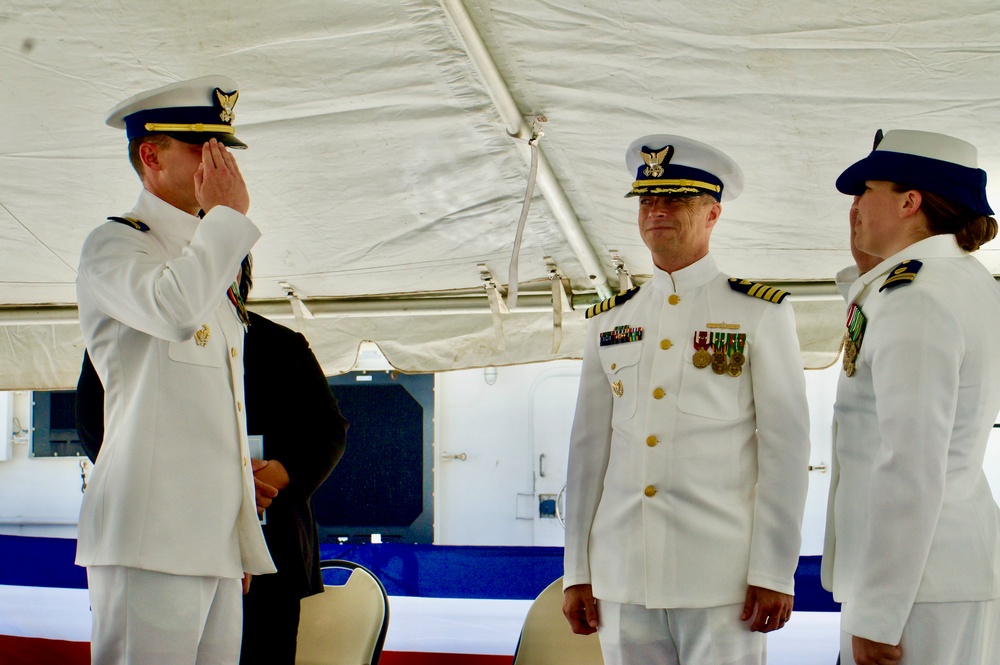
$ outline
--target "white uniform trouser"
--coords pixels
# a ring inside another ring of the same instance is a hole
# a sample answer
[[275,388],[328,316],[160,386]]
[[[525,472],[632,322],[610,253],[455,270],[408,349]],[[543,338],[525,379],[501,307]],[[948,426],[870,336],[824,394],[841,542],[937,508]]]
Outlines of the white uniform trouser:
[[93,619],[92,646],[92,665],[233,665],[239,661],[242,632],[242,583],[240,579],[183,576],[119,566],[94,566],[88,568],[88,581]]
[[[902,651],[901,665],[995,665],[1000,662],[1000,599],[980,602],[918,603],[914,605],[903,631],[900,644]],[[855,665],[852,648],[852,636],[841,631],[841,665]]]
[[766,661],[766,641],[763,634],[749,631],[750,622],[741,622],[742,604],[700,609],[649,609],[635,604],[622,604],[601,600],[598,605],[599,633],[605,665],[764,665]]

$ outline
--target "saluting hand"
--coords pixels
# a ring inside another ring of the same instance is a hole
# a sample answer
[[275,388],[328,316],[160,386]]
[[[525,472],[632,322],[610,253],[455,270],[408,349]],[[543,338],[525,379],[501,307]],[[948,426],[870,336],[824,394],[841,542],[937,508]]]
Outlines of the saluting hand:
[[194,175],[196,199],[206,214],[215,206],[222,205],[233,209],[243,214],[248,213],[250,201],[247,188],[234,156],[223,144],[212,138],[202,146],[202,162]]

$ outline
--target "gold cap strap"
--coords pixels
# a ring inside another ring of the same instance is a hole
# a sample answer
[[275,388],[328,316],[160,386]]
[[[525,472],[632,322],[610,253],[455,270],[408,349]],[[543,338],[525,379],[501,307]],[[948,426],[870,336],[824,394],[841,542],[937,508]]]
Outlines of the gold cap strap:
[[718,193],[721,191],[721,186],[706,182],[687,179],[646,179],[642,180],[636,180],[633,184],[633,189],[660,186],[669,186],[694,187]]
[[147,131],[152,132],[184,132],[207,133],[214,133],[235,134],[235,128],[230,125],[218,124],[206,124],[200,123],[186,124],[164,123],[146,123],[144,126]]

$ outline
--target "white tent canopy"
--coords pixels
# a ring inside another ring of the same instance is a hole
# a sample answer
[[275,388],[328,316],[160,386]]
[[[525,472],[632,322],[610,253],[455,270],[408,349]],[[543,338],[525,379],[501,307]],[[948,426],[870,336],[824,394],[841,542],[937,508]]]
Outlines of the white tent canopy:
[[[615,256],[638,283],[651,274],[651,260],[636,231],[636,202],[622,198],[632,179],[624,167],[624,149],[636,136],[676,132],[714,145],[738,161],[748,177],[743,195],[725,205],[712,250],[725,273],[785,285],[792,290],[807,366],[832,362],[844,327],[831,279],[851,258],[847,246],[847,199],[832,186],[839,171],[868,152],[875,129],[908,128],[950,133],[978,145],[980,165],[1000,179],[1000,7],[993,1],[967,0],[923,6],[904,0],[829,3],[812,0],[665,2],[646,0],[288,0],[284,1],[8,0],[0,14],[0,390],[74,386],[83,349],[75,312],[76,265],[83,238],[107,216],[130,210],[140,186],[127,161],[125,134],[102,125],[105,113],[119,101],[146,88],[213,73],[229,75],[241,86],[235,125],[251,149],[237,155],[251,191],[251,217],[264,232],[256,248],[252,308],[305,331],[328,373],[351,369],[361,340],[376,341],[392,364],[405,371],[429,371],[580,356],[584,307],[619,288]],[[529,175],[528,140],[536,137],[540,163],[519,258],[517,310],[492,314],[488,284],[503,295]],[[1000,266],[995,242],[977,254],[995,274]],[[989,198],[1000,205],[1000,188],[991,184]]]

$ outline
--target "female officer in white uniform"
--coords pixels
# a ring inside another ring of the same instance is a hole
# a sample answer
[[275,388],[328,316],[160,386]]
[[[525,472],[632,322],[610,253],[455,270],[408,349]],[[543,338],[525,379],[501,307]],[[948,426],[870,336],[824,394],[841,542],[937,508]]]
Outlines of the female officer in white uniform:
[[856,255],[871,254],[882,261],[856,279],[849,289],[844,362],[835,408],[834,464],[823,569],[824,584],[842,605],[842,661],[846,664],[959,665],[1000,663],[1000,514],[983,471],[984,450],[1000,406],[1000,290],[990,272],[970,253],[994,237],[998,229],[985,195],[986,173],[977,167],[976,147],[946,135],[897,129],[878,135],[873,153],[846,170],[837,180],[838,190],[854,196]]

